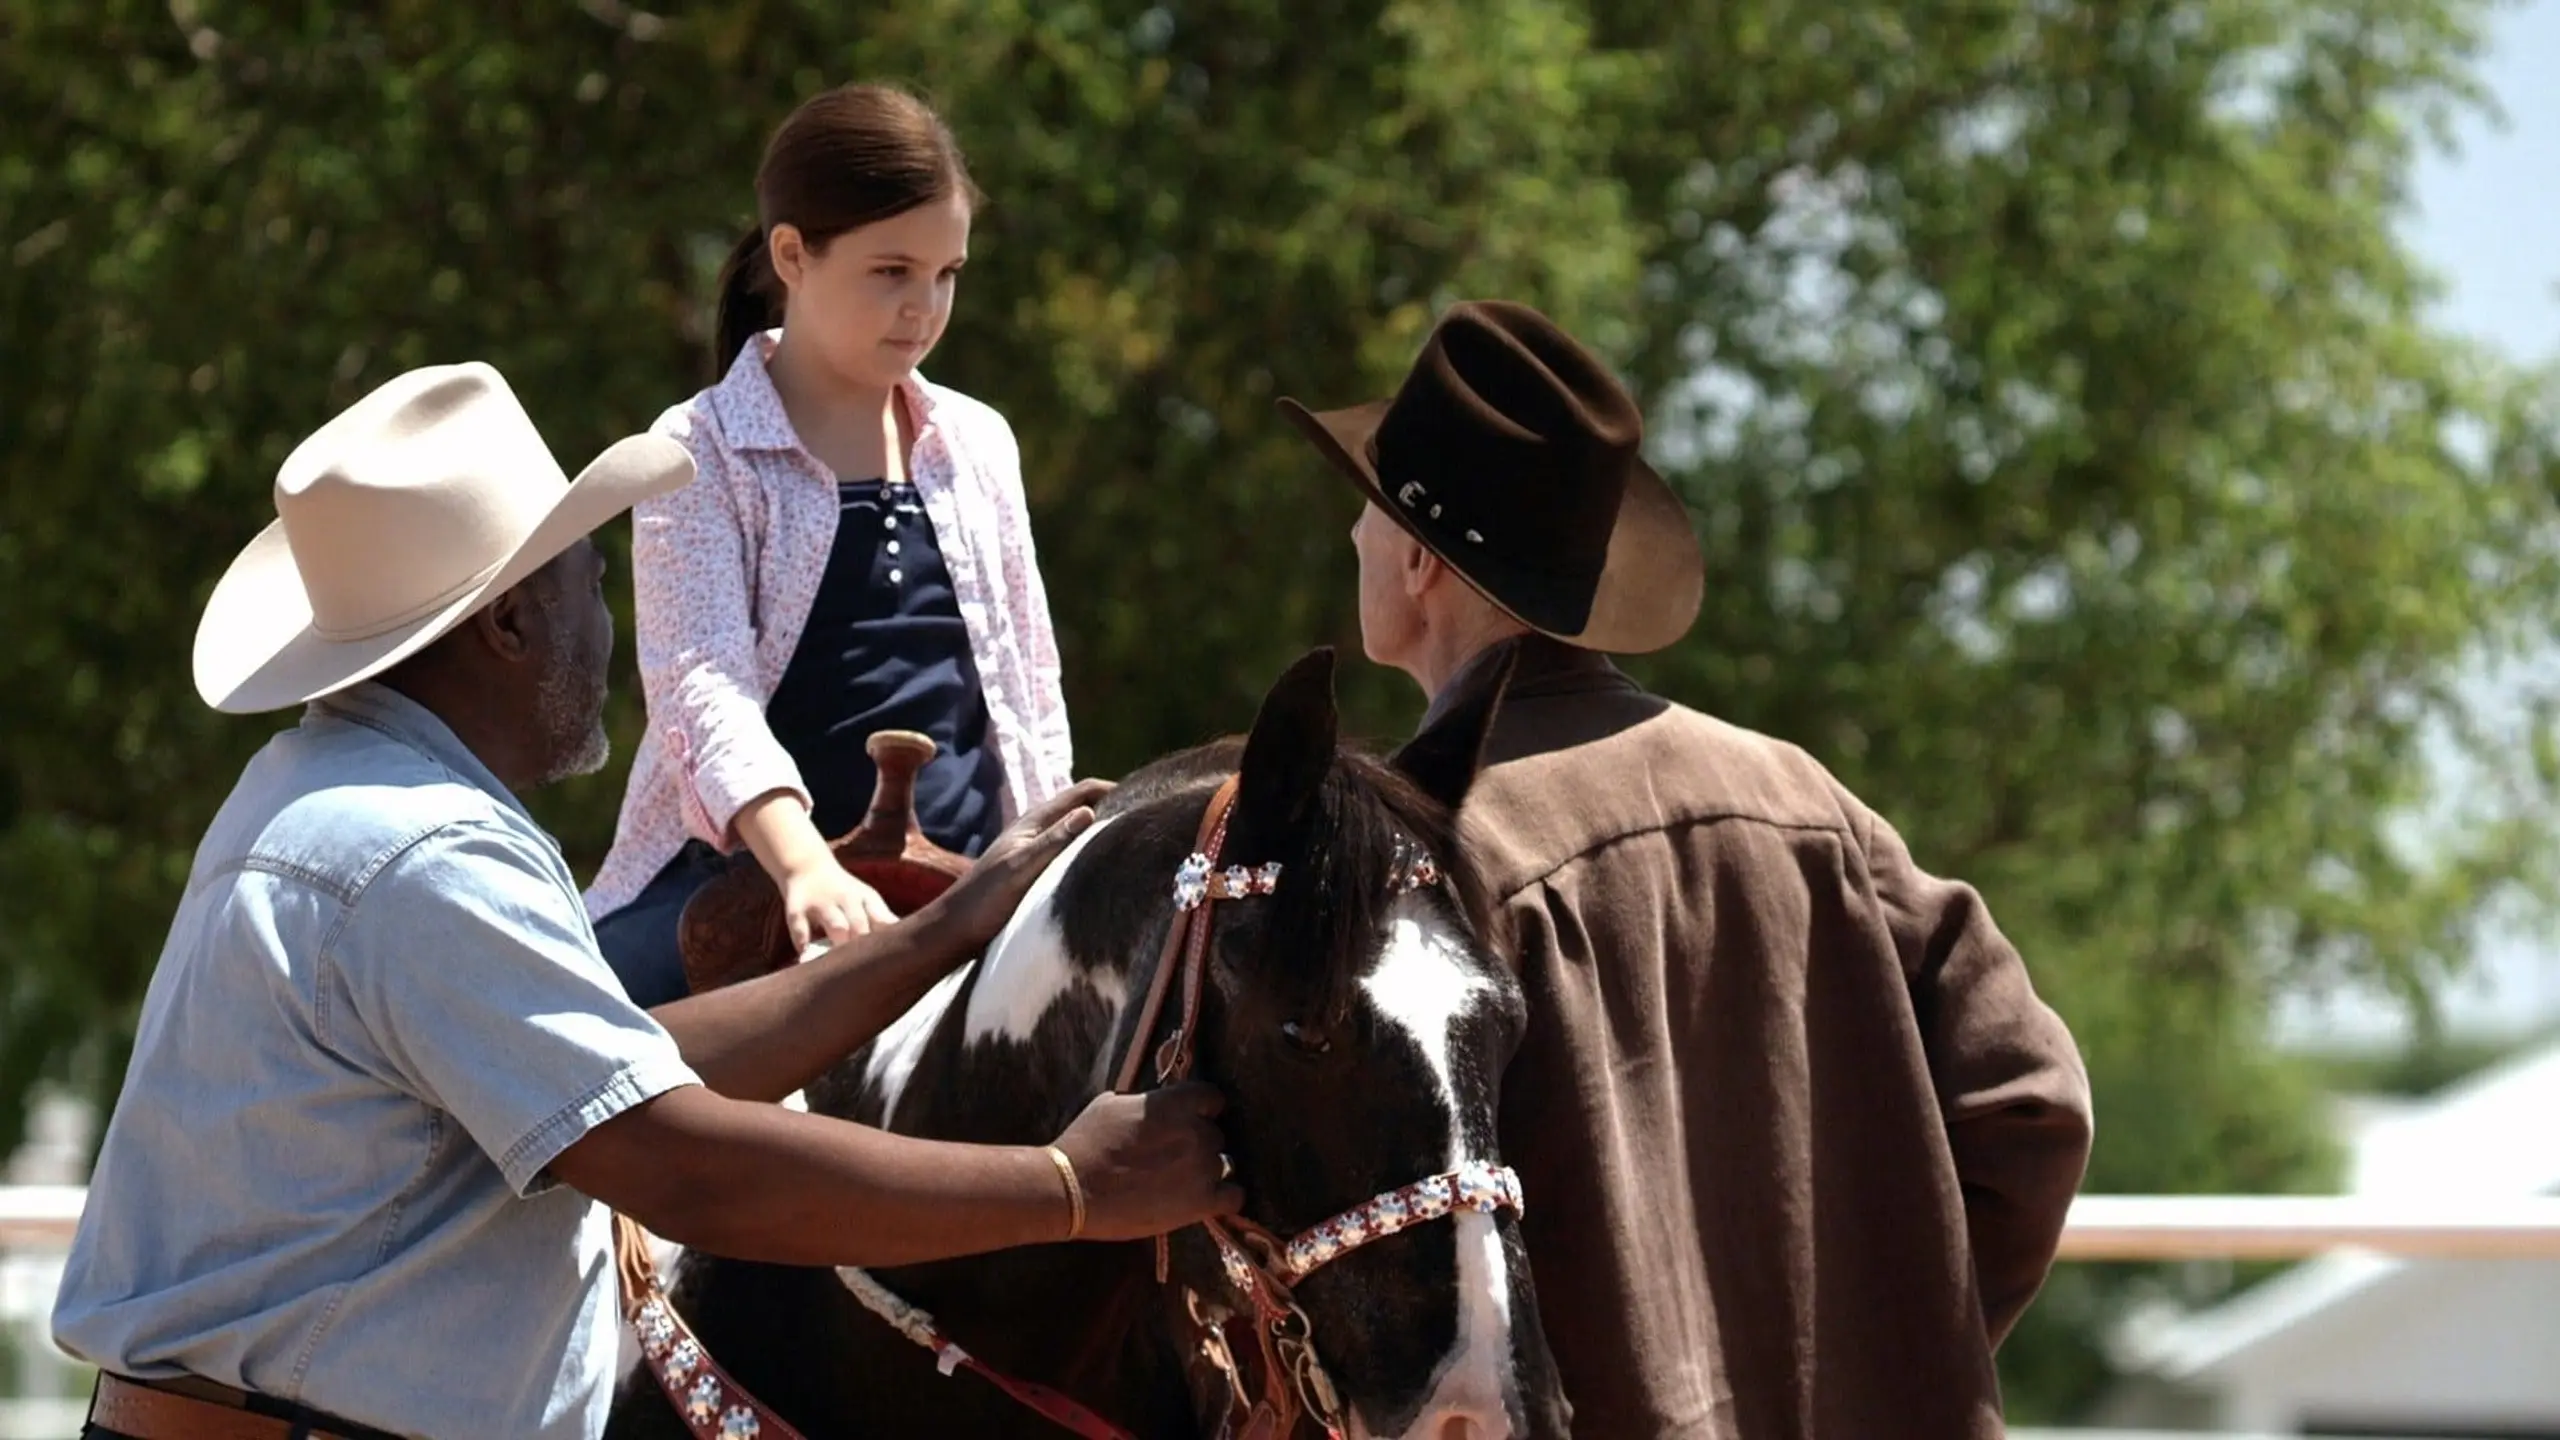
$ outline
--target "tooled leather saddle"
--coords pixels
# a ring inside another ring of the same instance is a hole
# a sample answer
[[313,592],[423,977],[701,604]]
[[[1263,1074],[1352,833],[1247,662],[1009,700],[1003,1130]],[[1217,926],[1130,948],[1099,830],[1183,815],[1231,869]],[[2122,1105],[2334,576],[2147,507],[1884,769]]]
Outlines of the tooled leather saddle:
[[[852,831],[829,843],[834,856],[848,872],[876,890],[893,913],[903,918],[937,897],[971,866],[971,860],[934,843],[922,833],[913,810],[916,773],[936,755],[936,742],[918,731],[888,730],[869,735],[864,748],[878,769],[874,793],[864,817]],[[700,886],[685,905],[678,922],[678,943],[690,992],[698,994],[778,970],[794,962],[779,889],[750,853],[740,852],[722,872]]]

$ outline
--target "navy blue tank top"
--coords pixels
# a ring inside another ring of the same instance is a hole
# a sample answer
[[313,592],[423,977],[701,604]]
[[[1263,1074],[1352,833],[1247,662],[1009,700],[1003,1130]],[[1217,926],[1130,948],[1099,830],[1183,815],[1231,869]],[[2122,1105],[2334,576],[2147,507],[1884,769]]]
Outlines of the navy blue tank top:
[[769,726],[798,767],[814,802],[813,819],[821,835],[834,841],[858,824],[871,798],[877,771],[863,747],[868,735],[884,729],[910,729],[932,736],[938,752],[916,777],[915,804],[919,826],[935,844],[976,857],[1001,829],[1001,761],[987,738],[987,712],[967,633],[932,525],[913,486],[870,481],[840,482],[838,530],[810,615],[766,712]]

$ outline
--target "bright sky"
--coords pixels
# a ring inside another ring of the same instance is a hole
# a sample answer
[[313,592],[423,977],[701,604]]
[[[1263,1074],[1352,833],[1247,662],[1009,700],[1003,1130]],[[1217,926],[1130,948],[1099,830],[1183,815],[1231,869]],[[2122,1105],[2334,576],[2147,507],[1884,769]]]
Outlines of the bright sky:
[[[2560,0],[2505,0],[2496,14],[2480,72],[2500,114],[2466,119],[2456,135],[2457,153],[2426,153],[2415,180],[2415,213],[2404,222],[2403,234],[2448,287],[2441,311],[2449,324],[2484,338],[2522,362],[2560,362],[2560,86],[2549,79],[2560,60]],[[2475,959],[2481,974],[2446,998],[2449,1021],[2503,1030],[2560,1019],[2560,937],[2517,934],[2500,937]],[[2371,1036],[2392,1029],[2389,1011],[2376,1004],[2346,996],[2322,1007],[2288,1007],[2278,1032],[2295,1036],[2315,1029]]]
[[2560,0],[2508,0],[2498,11],[2482,70],[2504,120],[2471,118],[2461,129],[2457,155],[2429,154],[2420,170],[2415,197],[2419,213],[2404,226],[2404,233],[2452,287],[2443,310],[2451,323],[2496,342],[2522,360],[2560,360],[2560,182],[2560,88],[2550,77],[2560,57]]

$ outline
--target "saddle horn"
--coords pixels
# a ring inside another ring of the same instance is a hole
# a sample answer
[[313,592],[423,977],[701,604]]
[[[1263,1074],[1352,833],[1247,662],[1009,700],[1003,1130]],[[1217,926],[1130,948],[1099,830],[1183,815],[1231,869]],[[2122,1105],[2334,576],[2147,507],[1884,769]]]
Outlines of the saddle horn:
[[[854,829],[829,844],[836,859],[849,873],[873,887],[893,913],[903,918],[936,898],[970,867],[972,861],[933,842],[922,833],[913,808],[916,776],[939,750],[933,738],[916,731],[886,730],[869,735],[864,748],[878,769],[873,794],[864,816]],[[678,942],[689,990],[697,994],[776,971],[794,962],[778,887],[748,852],[741,852],[690,897],[678,921]]]

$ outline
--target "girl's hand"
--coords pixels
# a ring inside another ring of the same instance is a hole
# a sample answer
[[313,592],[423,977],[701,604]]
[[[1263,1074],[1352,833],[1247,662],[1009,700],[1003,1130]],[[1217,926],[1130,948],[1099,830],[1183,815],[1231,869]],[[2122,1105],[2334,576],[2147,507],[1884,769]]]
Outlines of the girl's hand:
[[817,854],[785,873],[780,882],[786,927],[795,954],[806,951],[813,941],[823,940],[829,947],[895,923],[897,919],[876,890],[845,871],[831,853],[821,849]]

